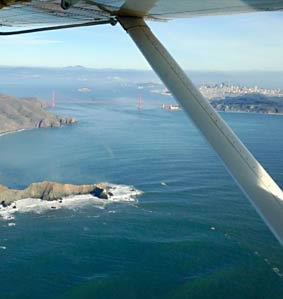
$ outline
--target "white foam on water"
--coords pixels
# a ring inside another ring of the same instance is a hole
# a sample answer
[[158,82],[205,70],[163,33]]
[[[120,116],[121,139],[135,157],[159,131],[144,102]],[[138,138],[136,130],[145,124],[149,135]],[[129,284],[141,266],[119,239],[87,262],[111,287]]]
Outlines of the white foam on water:
[[276,267],[273,267],[272,270],[280,277],[282,277],[283,275],[281,272],[280,274],[280,269]]
[[106,188],[109,194],[112,194],[108,201],[123,201],[133,202],[137,201],[136,198],[137,196],[142,194],[143,192],[134,188],[133,186],[123,185],[112,184],[108,183],[103,183],[107,186]]
[[25,131],[27,129],[18,129],[20,130],[16,130],[8,132],[0,133],[0,137],[3,136],[10,134],[21,132],[21,131]]
[[34,198],[28,198],[19,200],[10,205],[6,207],[0,206],[0,219],[6,220],[10,220],[15,219],[15,213],[27,213],[31,212],[35,213],[40,214],[44,213],[48,211],[62,209],[62,208],[75,210],[84,206],[88,205],[92,205],[100,209],[104,209],[105,205],[114,202],[137,202],[136,196],[137,196],[143,193],[132,186],[105,183],[107,191],[110,196],[108,199],[101,199],[90,194],[79,195],[63,198],[59,200],[48,201]]

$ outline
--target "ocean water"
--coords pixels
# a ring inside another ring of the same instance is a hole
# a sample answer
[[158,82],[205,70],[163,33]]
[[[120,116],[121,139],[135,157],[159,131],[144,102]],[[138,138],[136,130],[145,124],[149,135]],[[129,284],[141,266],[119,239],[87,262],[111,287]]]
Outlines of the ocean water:
[[[131,201],[112,202],[100,201],[81,202],[58,209],[42,209],[34,203],[34,208],[12,214],[14,219],[0,219],[0,299],[27,298],[31,299],[48,298],[65,299],[80,298],[129,298],[283,298],[283,250],[230,177],[217,157],[182,111],[164,111],[153,106],[139,111],[135,106],[72,104],[65,104],[56,106],[55,113],[77,117],[77,125],[53,129],[41,129],[0,136],[0,183],[13,188],[23,188],[32,182],[46,180],[78,184],[106,182],[140,190],[142,194],[132,197]],[[257,158],[271,174],[279,185],[283,188],[283,115],[227,114],[222,115]]]

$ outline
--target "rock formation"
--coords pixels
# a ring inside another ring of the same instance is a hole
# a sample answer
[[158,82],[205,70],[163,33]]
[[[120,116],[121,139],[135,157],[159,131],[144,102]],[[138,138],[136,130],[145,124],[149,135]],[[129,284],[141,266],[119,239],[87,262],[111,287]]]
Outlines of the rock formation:
[[30,185],[26,188],[22,190],[9,189],[9,188],[0,184],[0,204],[5,207],[17,200],[27,198],[36,198],[49,201],[54,200],[59,200],[65,197],[77,195],[87,194],[91,194],[99,198],[106,199],[112,194],[108,194],[107,187],[103,184],[79,185],[65,184],[55,183],[57,182],[42,181],[44,182],[34,183]]
[[35,98],[18,98],[0,94],[0,134],[25,129],[39,128],[60,127],[64,125],[76,123],[76,118],[61,117],[49,112],[44,109],[47,108],[47,104],[43,101]]

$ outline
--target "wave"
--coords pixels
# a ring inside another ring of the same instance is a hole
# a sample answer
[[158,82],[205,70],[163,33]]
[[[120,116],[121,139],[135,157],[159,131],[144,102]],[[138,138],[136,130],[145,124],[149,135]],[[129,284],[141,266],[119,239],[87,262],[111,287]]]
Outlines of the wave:
[[29,198],[23,199],[16,201],[12,204],[6,207],[0,206],[0,219],[6,220],[10,220],[15,219],[15,213],[27,213],[31,212],[39,214],[52,210],[56,210],[64,208],[74,210],[74,209],[83,207],[87,205],[94,205],[99,208],[104,208],[104,205],[108,203],[119,202],[137,202],[137,196],[142,194],[142,191],[138,190],[132,186],[107,183],[102,183],[106,185],[107,190],[110,197],[107,199],[101,199],[92,195],[93,194],[77,195],[63,198],[59,200],[48,201],[35,198]]
[[19,130],[15,130],[1,133],[0,132],[0,136],[4,136],[10,134],[16,133],[27,130],[28,129],[17,129]]

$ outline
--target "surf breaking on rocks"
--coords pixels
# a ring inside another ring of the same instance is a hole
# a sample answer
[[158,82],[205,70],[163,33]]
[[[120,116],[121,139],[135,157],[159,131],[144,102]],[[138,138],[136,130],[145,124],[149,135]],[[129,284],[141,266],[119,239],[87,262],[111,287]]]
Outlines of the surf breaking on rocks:
[[0,219],[5,220],[10,220],[15,219],[16,213],[25,213],[32,212],[37,214],[41,214],[47,212],[51,210],[66,209],[75,209],[89,205],[94,205],[98,207],[98,209],[100,204],[106,205],[105,204],[116,202],[137,202],[137,196],[141,195],[142,191],[138,190],[132,186],[107,183],[103,183],[107,191],[108,198],[100,198],[91,193],[87,194],[73,195],[54,200],[44,200],[40,198],[28,198],[20,199],[15,201],[11,204],[7,206],[0,205]]

